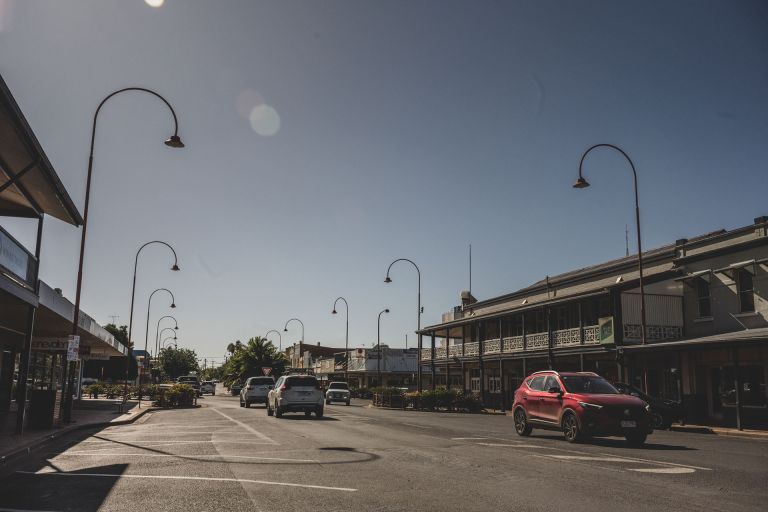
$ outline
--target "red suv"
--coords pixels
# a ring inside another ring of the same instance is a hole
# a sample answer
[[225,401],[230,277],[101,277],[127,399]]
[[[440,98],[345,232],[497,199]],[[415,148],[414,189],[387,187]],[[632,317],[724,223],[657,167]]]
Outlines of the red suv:
[[629,444],[642,445],[653,430],[649,405],[639,398],[622,394],[606,380],[593,372],[580,372],[560,373],[553,371],[542,371],[530,375],[516,391],[513,407],[513,415],[516,432],[522,436],[528,436],[534,427],[562,431],[567,442],[576,442],[587,436],[624,436]]

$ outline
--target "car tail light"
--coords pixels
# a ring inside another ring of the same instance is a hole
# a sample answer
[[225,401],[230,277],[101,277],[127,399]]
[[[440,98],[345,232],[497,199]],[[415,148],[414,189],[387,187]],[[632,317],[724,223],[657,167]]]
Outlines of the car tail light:
[[284,384],[280,387],[280,391],[285,391],[291,388],[290,387],[288,384]]

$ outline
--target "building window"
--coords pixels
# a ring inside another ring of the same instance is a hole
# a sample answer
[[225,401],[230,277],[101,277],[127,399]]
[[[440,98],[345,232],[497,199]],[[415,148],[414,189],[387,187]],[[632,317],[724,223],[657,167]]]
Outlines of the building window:
[[480,370],[470,370],[470,391],[479,393],[481,388],[480,385]]
[[740,305],[740,312],[755,312],[754,302],[753,277],[751,273],[742,268],[737,270],[736,279]]
[[702,277],[696,278],[696,286],[698,310],[698,318],[705,318],[712,316],[711,308],[710,285],[709,281]]

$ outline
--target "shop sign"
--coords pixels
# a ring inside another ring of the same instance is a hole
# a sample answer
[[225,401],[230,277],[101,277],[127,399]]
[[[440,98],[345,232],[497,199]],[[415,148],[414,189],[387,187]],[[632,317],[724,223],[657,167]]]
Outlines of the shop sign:
[[80,336],[76,335],[70,335],[68,338],[67,361],[79,361],[79,354]]
[[21,278],[26,282],[28,273],[29,257],[25,250],[21,247],[9,236],[4,231],[0,231],[0,265]]
[[598,318],[599,332],[599,339],[601,344],[614,344],[614,330],[613,317]]
[[[55,353],[67,352],[69,348],[69,342],[70,341],[58,338],[34,338],[31,343],[31,348],[33,351]],[[86,345],[80,345],[78,351],[80,356],[90,355],[90,346]]]

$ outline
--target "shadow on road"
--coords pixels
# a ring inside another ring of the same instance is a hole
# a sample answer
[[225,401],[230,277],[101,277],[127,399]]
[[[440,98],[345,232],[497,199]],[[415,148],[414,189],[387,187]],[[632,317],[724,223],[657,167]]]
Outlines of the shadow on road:
[[[647,450],[656,451],[697,451],[697,449],[686,446],[678,445],[658,444],[647,442],[641,446],[632,446],[623,439],[619,438],[604,438],[592,437],[575,444],[575,446],[590,446],[588,445],[604,447],[630,449],[637,451]],[[548,439],[560,442],[564,445],[569,445],[561,435],[533,435],[530,439]]]

